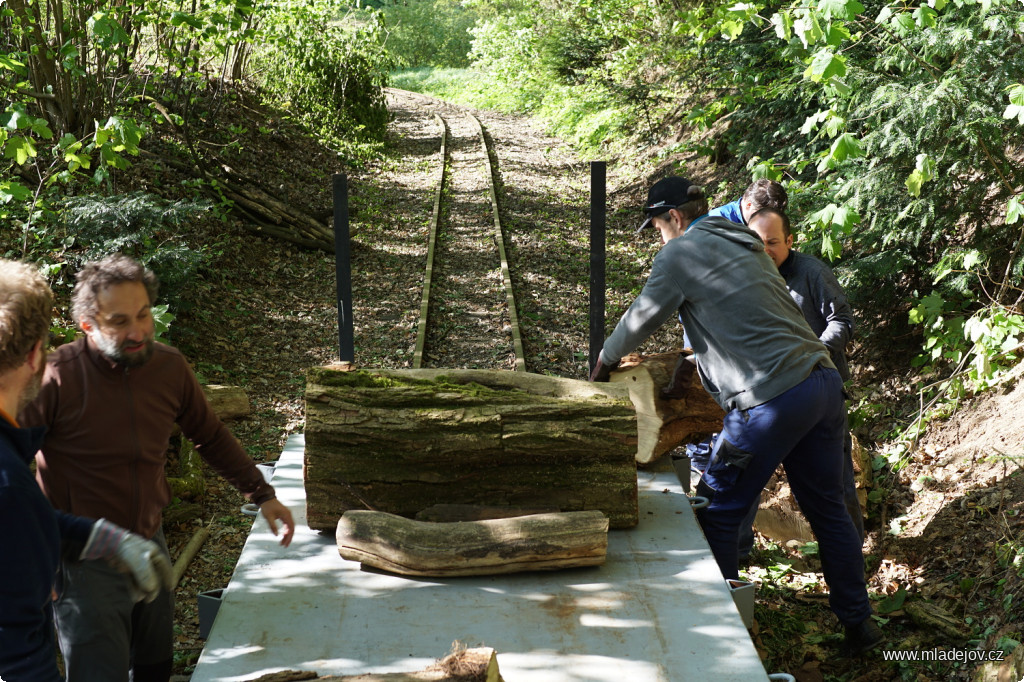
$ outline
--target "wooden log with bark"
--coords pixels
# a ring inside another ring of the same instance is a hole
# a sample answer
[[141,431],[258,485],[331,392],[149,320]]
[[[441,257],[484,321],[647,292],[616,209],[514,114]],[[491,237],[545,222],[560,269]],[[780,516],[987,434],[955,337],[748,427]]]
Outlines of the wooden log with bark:
[[636,407],[638,424],[638,444],[636,458],[639,465],[649,464],[665,453],[684,443],[696,440],[721,429],[724,412],[703,388],[695,373],[681,398],[666,400],[660,394],[662,389],[670,386],[679,352],[650,355],[631,354],[622,359],[618,368],[610,373],[610,382],[629,385],[631,399]]
[[304,474],[309,527],[334,532],[343,513],[351,509],[371,509],[409,517],[438,504],[465,504],[486,507],[553,508],[563,511],[599,510],[609,518],[611,527],[631,527],[638,522],[635,452],[637,440],[635,411],[624,387],[518,372],[478,370],[404,370],[344,371],[329,367],[311,369],[307,381]]
[[599,511],[541,514],[479,521],[440,523],[417,521],[386,513],[363,510],[349,510],[343,515],[337,526],[336,539],[340,555],[346,559],[360,562],[364,565],[403,575],[444,577],[501,574],[526,571],[552,570],[600,565],[606,560],[609,520]]
[[487,647],[458,650],[424,670],[406,673],[377,673],[348,676],[329,676],[321,677],[311,671],[281,671],[260,676],[251,682],[296,682],[306,680],[317,680],[321,682],[503,682],[494,649]]
[[222,420],[227,420],[251,414],[251,405],[246,391],[240,386],[212,384],[201,387],[203,392],[214,413]]

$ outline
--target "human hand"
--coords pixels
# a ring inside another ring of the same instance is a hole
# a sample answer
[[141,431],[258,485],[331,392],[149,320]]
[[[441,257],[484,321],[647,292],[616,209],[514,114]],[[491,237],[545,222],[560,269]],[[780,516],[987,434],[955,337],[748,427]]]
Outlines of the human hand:
[[163,589],[170,590],[173,586],[173,574],[169,559],[157,543],[130,532],[105,519],[101,519],[93,525],[88,541],[80,556],[82,560],[95,559],[107,559],[132,578],[134,596],[136,601],[153,602]]
[[295,529],[295,525],[291,511],[276,498],[273,498],[260,505],[260,510],[262,514],[267,521],[271,532],[277,537],[278,531],[276,521],[281,520],[283,533],[280,543],[283,547],[288,547],[292,540]]
[[590,382],[608,382],[610,379],[610,373],[619,366],[619,361],[605,365],[599,355],[597,362],[590,376]]

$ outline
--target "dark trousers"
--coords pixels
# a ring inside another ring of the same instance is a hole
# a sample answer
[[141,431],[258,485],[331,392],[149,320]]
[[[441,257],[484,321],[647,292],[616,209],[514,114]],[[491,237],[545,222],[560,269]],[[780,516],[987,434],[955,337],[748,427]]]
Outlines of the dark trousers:
[[696,513],[724,578],[738,578],[737,547],[740,524],[778,465],[782,464],[793,492],[818,541],[824,575],[830,590],[830,605],[843,625],[857,625],[872,615],[864,577],[861,541],[845,504],[844,475],[846,417],[841,380],[837,370],[818,368],[800,383],[770,401],[746,410],[733,410],[727,414],[697,492],[709,498],[711,504]]
[[[857,531],[858,536],[863,544],[865,536],[863,513],[857,493],[854,468],[852,458],[852,436],[846,429],[844,441],[843,477],[844,493],[844,501]],[[750,554],[754,543],[754,532],[753,527],[762,496],[760,492],[740,525],[738,539],[738,554],[740,558],[744,558]]]
[[[61,592],[54,609],[60,647],[65,662],[67,682],[167,682],[170,676],[173,650],[173,593],[163,590],[152,603],[134,602],[129,578],[102,559],[86,561],[64,561],[61,567]],[[163,532],[153,538],[167,554]]]

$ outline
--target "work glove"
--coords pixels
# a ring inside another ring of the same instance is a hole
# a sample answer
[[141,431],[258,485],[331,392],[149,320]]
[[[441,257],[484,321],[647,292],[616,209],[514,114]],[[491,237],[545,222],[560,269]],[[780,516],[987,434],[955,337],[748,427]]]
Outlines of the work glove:
[[79,558],[83,560],[105,559],[120,570],[130,575],[132,581],[134,601],[152,602],[163,589],[170,590],[173,586],[173,575],[169,560],[157,543],[130,532],[104,519],[100,519],[92,527],[89,538]]
[[608,382],[610,378],[610,373],[619,366],[619,361],[605,365],[602,361],[600,355],[599,356],[597,362],[590,376],[590,381],[595,382]]

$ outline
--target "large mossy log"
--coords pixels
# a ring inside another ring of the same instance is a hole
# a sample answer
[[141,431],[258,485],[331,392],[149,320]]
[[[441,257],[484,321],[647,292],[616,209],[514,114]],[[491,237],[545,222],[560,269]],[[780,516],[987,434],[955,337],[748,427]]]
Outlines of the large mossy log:
[[636,415],[625,387],[517,372],[480,370],[409,370],[345,371],[329,367],[311,369],[307,382],[304,475],[309,527],[334,532],[343,513],[351,509],[369,509],[410,517],[437,504],[461,504],[488,507],[551,508],[565,511],[599,510],[609,518],[612,527],[629,527],[637,524]]
[[609,521],[601,512],[593,511],[541,514],[476,521],[441,523],[418,521],[391,514],[365,510],[350,510],[343,515],[337,526],[336,539],[340,555],[346,559],[360,562],[364,565],[403,575],[444,577],[501,574],[526,571],[546,571],[604,564],[607,551]]

